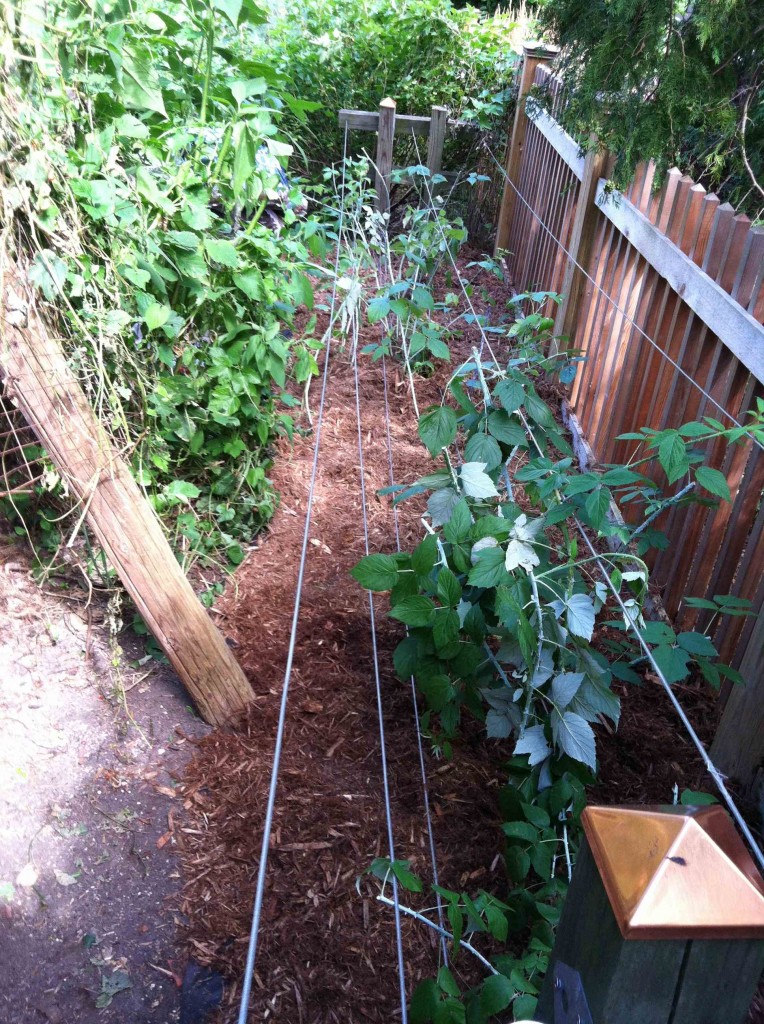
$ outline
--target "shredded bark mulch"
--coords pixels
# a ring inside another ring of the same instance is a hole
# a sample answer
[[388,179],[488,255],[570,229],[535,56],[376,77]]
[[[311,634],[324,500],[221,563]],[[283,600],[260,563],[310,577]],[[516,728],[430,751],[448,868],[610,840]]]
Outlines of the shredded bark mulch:
[[[332,364],[276,811],[250,1020],[309,1024],[386,1022],[400,1018],[393,914],[374,898],[379,887],[360,877],[375,857],[388,855],[368,601],[348,572],[364,553],[353,375],[347,352],[335,351]],[[278,710],[286,660],[312,458],[313,438],[311,433],[280,446],[272,479],[282,501],[268,533],[240,570],[219,608],[220,619],[258,696],[236,731],[216,731],[201,741],[183,782],[185,816],[174,827],[185,879],[182,906],[188,950],[195,960],[222,972],[229,981],[220,1020],[235,1020],[248,939]],[[477,726],[467,727],[450,761],[438,761],[424,743],[440,883],[448,888],[506,892],[497,797],[508,746],[485,740]],[[600,779],[590,798],[601,803],[670,803],[673,788],[708,789],[710,785],[667,700],[648,676],[645,687],[622,687],[623,713],[618,732],[599,730]],[[412,694],[392,673],[392,653],[403,632],[384,617],[385,601],[376,601],[377,636],[397,859],[409,859],[413,871],[432,881]],[[389,483],[382,364],[363,359],[360,372],[362,419],[371,552],[396,550],[391,500],[375,493]],[[434,466],[417,437],[406,378],[397,363],[387,361],[395,480],[408,482]],[[402,920],[408,995],[420,979],[434,975],[439,963],[437,935],[415,922]],[[408,551],[421,540],[423,501],[400,506],[401,546]],[[708,740],[714,716],[714,700],[699,688],[690,691],[690,715]],[[450,369],[416,385],[421,407],[438,400]],[[474,983],[478,976],[463,953],[452,966],[464,983]],[[477,295],[484,286],[496,295],[498,282],[473,268]],[[456,344],[463,359],[477,339],[468,334]],[[404,894],[409,905],[422,906],[417,897]],[[376,328],[362,342],[377,340]]]

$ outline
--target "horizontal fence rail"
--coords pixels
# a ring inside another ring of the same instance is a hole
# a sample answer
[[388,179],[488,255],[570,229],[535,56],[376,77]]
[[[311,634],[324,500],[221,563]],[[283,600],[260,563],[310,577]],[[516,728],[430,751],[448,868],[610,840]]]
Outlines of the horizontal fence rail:
[[[711,416],[729,426],[742,422],[764,390],[764,231],[675,168],[668,173],[660,191],[653,190],[654,165],[641,165],[625,193],[613,193],[606,183],[607,159],[593,152],[585,155],[556,119],[565,101],[561,84],[535,54],[531,80],[522,86],[513,147],[508,154],[504,220],[500,214],[496,245],[508,251],[507,264],[515,289],[567,292],[556,322],[584,357],[571,391],[570,405],[599,463],[628,461],[635,453],[635,442],[615,438],[644,426],[660,429],[675,428],[690,420]],[[651,554],[653,579],[659,584],[666,611],[681,629],[707,628],[723,660],[740,669],[748,683],[748,698],[734,694],[732,703],[739,707],[730,746],[735,771],[750,781],[764,755],[762,716],[751,713],[764,703],[764,647],[760,617],[764,603],[764,452],[751,438],[738,445],[712,444],[706,463],[726,476],[733,500],[711,508],[701,505],[671,508],[655,523],[670,539],[666,550]],[[685,605],[685,596],[705,597],[728,593],[751,600],[759,617],[711,619],[711,613]],[[523,100],[533,84],[547,95],[546,111],[533,98]]]

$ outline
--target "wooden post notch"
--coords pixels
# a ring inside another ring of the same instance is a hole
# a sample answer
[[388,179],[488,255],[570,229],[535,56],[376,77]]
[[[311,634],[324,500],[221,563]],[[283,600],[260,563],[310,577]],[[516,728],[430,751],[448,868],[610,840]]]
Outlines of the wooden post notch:
[[516,202],[515,190],[518,186],[528,120],[525,110],[526,99],[534,81],[536,69],[540,63],[547,63],[556,57],[560,48],[535,42],[523,43],[523,64],[516,103],[512,133],[508,141],[505,165],[507,179],[504,184],[498,217],[494,255],[508,246]]
[[586,838],[582,844],[535,1015],[545,1024],[553,1024],[555,987],[564,985],[563,965],[578,973],[593,1024],[742,1024],[764,967],[764,883],[727,814],[721,807],[678,807],[588,807],[581,816]]
[[34,309],[34,298],[19,269],[6,267],[3,306],[7,310],[12,289],[16,308],[20,294],[27,296],[25,322],[5,320],[0,337],[0,363],[7,394],[31,426],[69,488],[142,617],[161,646],[207,723],[222,725],[254,698],[251,687],[225,642],[197,598],[176,559],[155,514],[138,487],[124,461],[115,450],[68,365],[62,350]]

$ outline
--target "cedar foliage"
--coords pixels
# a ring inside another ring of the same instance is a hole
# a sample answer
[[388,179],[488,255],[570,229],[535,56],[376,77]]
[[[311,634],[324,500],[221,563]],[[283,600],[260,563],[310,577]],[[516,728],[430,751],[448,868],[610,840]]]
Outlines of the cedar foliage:
[[570,89],[570,103],[565,114],[566,126],[582,139],[592,132],[616,155],[615,183],[626,184],[638,160],[655,158],[661,172],[676,163],[733,202],[760,216],[764,205],[764,2],[757,0],[670,0],[664,3],[645,0],[544,0],[538,16],[562,47],[559,69]]

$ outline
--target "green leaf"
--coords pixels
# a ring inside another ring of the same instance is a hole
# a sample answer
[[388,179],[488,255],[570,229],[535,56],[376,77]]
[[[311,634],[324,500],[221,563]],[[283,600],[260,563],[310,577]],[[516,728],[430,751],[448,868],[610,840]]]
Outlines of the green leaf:
[[200,240],[200,236],[191,231],[173,230],[168,230],[165,234],[166,238],[179,248],[187,250],[194,250],[198,247]]
[[448,525],[455,510],[463,499],[452,487],[444,487],[434,492],[428,500],[427,507],[433,527],[446,526]]
[[515,990],[509,979],[501,975],[492,975],[484,981],[480,994],[480,1008],[483,1013],[490,1014],[496,1014],[508,1007],[515,995]]
[[513,1005],[513,1020],[519,1022],[525,1020],[531,1020],[534,1016],[538,1000],[534,995],[524,994],[518,996]]
[[472,519],[468,504],[464,498],[460,498],[457,503],[453,505],[449,519],[445,525],[443,531],[446,538],[451,544],[457,544],[467,539],[470,533],[472,523]]
[[719,655],[713,643],[706,635],[696,632],[683,632],[677,635],[677,641],[680,647],[689,653],[694,656],[713,657]]
[[421,416],[418,425],[418,432],[420,437],[430,453],[434,458],[445,447],[451,444],[455,440],[457,429],[457,420],[455,412],[449,407],[443,406],[432,409]]
[[212,239],[206,238],[204,241],[204,247],[210,260],[222,266],[233,269],[239,267],[239,255],[235,246],[230,241],[223,239]]
[[412,1024],[427,1024],[432,1021],[440,1003],[440,995],[435,979],[429,978],[418,985],[411,999],[409,1006],[409,1019]]
[[677,430],[668,430],[660,441],[658,447],[659,460],[666,474],[669,483],[673,483],[687,473],[689,469],[689,463],[685,444]]
[[555,424],[553,416],[547,404],[531,389],[526,393],[524,405],[528,415],[541,426],[545,428],[553,428]]
[[561,715],[553,712],[551,720],[554,740],[564,753],[596,770],[596,759],[595,738],[592,728],[582,716],[570,711],[566,711]]
[[441,657],[448,657],[455,643],[458,647],[460,627],[459,618],[456,612],[452,610],[441,609],[436,613],[433,623],[433,639]]
[[263,301],[265,298],[265,293],[263,279],[259,270],[252,268],[233,275],[233,282],[247,297],[253,301]]
[[152,302],[146,309],[144,313],[144,320],[149,331],[162,327],[169,319],[172,312],[171,307],[154,302]]
[[396,584],[398,579],[398,564],[394,556],[382,554],[374,554],[364,557],[351,571],[351,576],[366,589],[378,592],[390,591]]
[[241,199],[246,186],[255,170],[256,162],[256,147],[255,142],[247,126],[242,126],[234,152],[232,185],[235,198]]
[[447,566],[440,569],[437,580],[437,595],[445,607],[456,607],[462,596],[462,588],[453,572]]
[[682,648],[665,645],[661,645],[653,649],[652,654],[667,682],[674,683],[681,681],[689,674],[690,654]]
[[487,470],[493,470],[502,464],[503,458],[500,446],[494,438],[479,431],[471,437],[465,447],[465,460],[471,462],[478,462],[484,464]]
[[405,598],[389,611],[389,615],[411,627],[421,627],[430,625],[435,609],[434,601],[426,597],[417,595]]
[[501,380],[494,390],[493,394],[500,402],[504,410],[509,414],[514,412],[521,407],[525,398],[525,390],[521,382],[515,379],[509,379]]
[[495,587],[508,581],[508,574],[505,568],[505,553],[499,546],[478,551],[477,562],[470,570],[468,580],[471,585],[486,588]]
[[573,594],[566,600],[566,623],[571,633],[576,636],[582,637],[588,641],[592,639],[595,621],[594,603],[591,597],[585,594]]
[[712,795],[704,792],[686,789],[682,791],[680,798],[680,804],[687,806],[705,806],[719,803],[718,799]]
[[499,496],[494,483],[485,471],[485,463],[479,462],[464,462],[460,468],[459,473],[460,481],[467,495],[476,499],[482,499]]
[[507,838],[518,839],[532,843],[536,843],[538,839],[538,829],[528,822],[516,821],[514,822],[506,822],[502,824],[502,829]]
[[389,314],[391,310],[390,300],[387,297],[381,296],[373,299],[368,303],[367,312],[368,321],[371,324],[377,323]]
[[407,636],[398,644],[393,655],[393,660],[396,673],[402,681],[407,681],[415,672],[418,659],[419,642],[416,637],[411,636]]
[[415,573],[422,576],[427,576],[432,570],[438,558],[438,548],[437,537],[433,534],[428,534],[420,544],[415,549],[411,557],[411,566]]
[[524,430],[518,419],[511,417],[505,410],[496,410],[489,414],[487,422],[489,432],[499,441],[511,447],[527,445],[527,438]]
[[695,475],[697,483],[710,493],[727,501],[731,501],[731,496],[729,486],[726,478],[719,470],[704,466],[700,466],[695,471]]
[[531,866],[530,856],[526,850],[518,846],[509,846],[505,852],[505,861],[509,875],[514,882],[519,884],[526,878]]
[[122,52],[121,68],[122,72],[122,85],[120,98],[124,105],[135,109],[152,111],[167,116],[162,94],[155,71],[147,61],[139,58],[129,49]]
[[399,861],[395,860],[391,865],[393,873],[402,886],[406,889],[413,892],[421,892],[423,887],[421,880],[410,871],[409,866],[409,861]]
[[187,481],[173,480],[167,488],[167,492],[169,496],[183,500],[190,500],[197,499],[201,493],[200,489],[195,485]]

